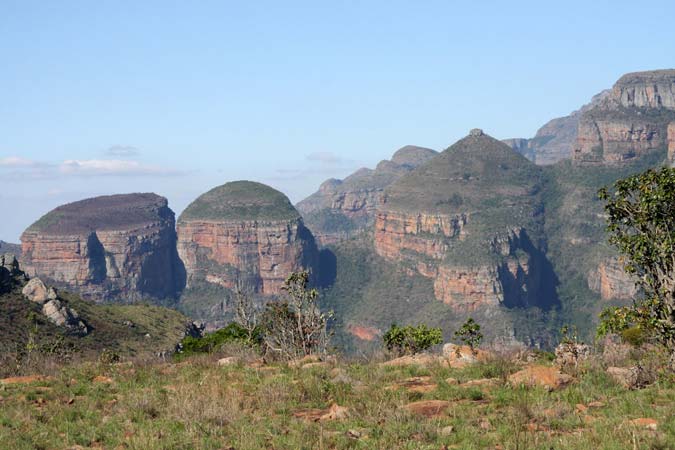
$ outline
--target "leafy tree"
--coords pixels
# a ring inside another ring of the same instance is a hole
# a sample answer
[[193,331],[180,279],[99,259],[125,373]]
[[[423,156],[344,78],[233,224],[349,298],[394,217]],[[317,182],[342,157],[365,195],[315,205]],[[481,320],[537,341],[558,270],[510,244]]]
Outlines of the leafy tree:
[[440,328],[429,328],[426,324],[422,324],[415,326],[410,325],[401,327],[393,323],[390,328],[383,336],[383,340],[388,350],[395,352],[400,355],[407,354],[414,354],[428,349],[434,345],[442,343],[442,332]]
[[327,324],[333,313],[322,313],[317,306],[318,290],[308,288],[310,276],[308,271],[293,273],[286,279],[282,288],[285,297],[283,301],[268,304],[262,316],[261,324],[265,353],[284,359],[290,359],[311,354],[318,354],[327,352],[328,340]]
[[610,328],[614,327],[623,320],[626,326],[636,325],[651,335],[659,342],[672,349],[675,345],[675,169],[665,168],[651,170],[617,181],[611,189],[604,188],[599,191],[599,197],[607,202],[605,208],[607,215],[607,229],[610,235],[609,242],[615,246],[623,256],[626,271],[635,276],[643,294],[628,310],[616,310],[623,318],[610,318],[611,313],[604,318],[612,323],[603,326]]
[[479,324],[475,322],[473,318],[469,317],[459,330],[455,331],[454,335],[471,348],[472,352],[475,352],[475,350],[480,344],[483,338],[483,334],[481,333]]

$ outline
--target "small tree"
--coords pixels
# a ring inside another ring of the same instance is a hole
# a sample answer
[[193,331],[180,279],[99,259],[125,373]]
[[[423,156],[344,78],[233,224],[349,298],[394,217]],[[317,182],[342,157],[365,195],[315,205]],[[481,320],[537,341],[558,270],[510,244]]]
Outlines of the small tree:
[[483,338],[483,335],[480,330],[480,325],[475,322],[473,318],[469,317],[459,330],[455,331],[454,335],[461,340],[464,344],[469,346],[474,354],[477,348],[480,344]]
[[246,331],[249,341],[253,341],[255,336],[259,334],[258,324],[259,316],[259,310],[255,302],[252,289],[240,280],[238,280],[233,292],[234,310],[234,321]]
[[291,359],[301,356],[326,353],[328,344],[328,337],[327,326],[328,320],[332,317],[332,313],[322,313],[317,306],[318,290],[308,288],[309,280],[309,272],[303,271],[301,272],[293,273],[287,278],[282,287],[285,297],[283,301],[268,304],[263,314],[262,321],[262,328],[265,351],[283,359]]
[[442,332],[440,328],[429,328],[426,324],[422,324],[415,326],[410,325],[401,327],[393,323],[390,328],[383,336],[383,340],[388,350],[397,353],[398,355],[413,354],[427,350],[433,346],[442,343]]
[[612,329],[620,325],[625,327],[636,326],[653,336],[659,342],[671,349],[675,348],[675,169],[665,168],[652,170],[617,181],[611,189],[604,188],[599,191],[599,197],[607,202],[605,208],[607,215],[607,230],[610,234],[609,242],[615,246],[623,256],[626,271],[636,277],[638,286],[644,295],[628,309],[613,310],[621,317],[613,318],[611,311],[604,314],[605,328]]

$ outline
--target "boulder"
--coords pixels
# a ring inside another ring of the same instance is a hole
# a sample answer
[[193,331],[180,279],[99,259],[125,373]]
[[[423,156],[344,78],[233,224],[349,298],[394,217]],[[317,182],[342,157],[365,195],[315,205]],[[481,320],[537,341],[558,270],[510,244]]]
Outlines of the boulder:
[[62,302],[56,298],[54,299],[50,299],[43,304],[42,313],[51,321],[58,326],[63,327],[77,334],[84,335],[88,334],[89,331],[86,325],[79,317],[78,313],[74,310],[62,304]]
[[543,387],[550,391],[561,388],[572,382],[573,377],[562,373],[555,367],[541,366],[530,366],[509,376],[509,383],[513,386],[522,386],[531,387],[538,386]]
[[563,371],[571,369],[575,369],[582,363],[588,360],[591,354],[591,349],[589,345],[578,343],[562,343],[556,347],[555,352],[556,357],[555,364]]
[[413,402],[403,406],[404,409],[415,415],[423,416],[429,418],[442,416],[447,408],[450,406],[450,402],[441,400],[425,400],[421,401]]
[[35,277],[30,280],[24,287],[22,290],[22,294],[29,300],[36,303],[43,304],[49,299],[49,290],[40,278]]
[[639,379],[639,367],[607,367],[606,373],[615,381],[620,384],[624,387],[628,389],[634,389],[640,386]]

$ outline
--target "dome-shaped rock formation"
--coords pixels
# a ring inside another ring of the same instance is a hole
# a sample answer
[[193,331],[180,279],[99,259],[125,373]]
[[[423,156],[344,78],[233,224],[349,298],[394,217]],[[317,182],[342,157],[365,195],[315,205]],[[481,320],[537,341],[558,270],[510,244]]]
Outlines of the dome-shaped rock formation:
[[454,144],[434,159],[397,180],[386,189],[376,214],[375,229],[375,248],[378,254],[390,260],[401,261],[411,270],[433,279],[435,295],[440,300],[456,308],[470,309],[486,305],[529,306],[541,301],[541,253],[538,249],[542,234],[542,211],[538,194],[541,183],[541,172],[539,168],[505,144],[474,128],[468,136]]
[[284,194],[264,184],[248,181],[235,181],[217,187],[200,196],[187,207],[178,219],[178,252],[185,265],[189,285],[199,280],[232,289],[240,281],[262,294],[278,294],[283,282],[290,273],[302,269],[315,267],[318,252],[311,233],[304,227],[302,218]]
[[45,215],[27,229],[22,235],[22,264],[26,273],[31,276],[39,276],[51,283],[77,291],[84,297],[95,300],[132,300],[173,297],[180,289],[185,277],[176,250],[175,217],[165,198],[152,193],[139,193],[96,197],[60,206]]

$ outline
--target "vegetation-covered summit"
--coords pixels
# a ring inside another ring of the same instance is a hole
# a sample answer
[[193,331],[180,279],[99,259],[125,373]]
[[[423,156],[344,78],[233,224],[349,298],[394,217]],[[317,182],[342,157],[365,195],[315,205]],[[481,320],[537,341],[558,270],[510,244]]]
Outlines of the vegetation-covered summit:
[[299,214],[284,194],[264,184],[250,181],[234,181],[214,188],[203,194],[191,203],[180,216],[179,221],[200,220],[292,220],[298,218]]
[[168,199],[153,193],[134,193],[95,197],[62,205],[47,213],[29,227],[26,231],[47,234],[73,234],[86,233],[97,230],[127,229],[136,226],[168,219],[173,220],[173,213],[168,207]]
[[405,211],[413,210],[434,213],[452,213],[485,208],[507,207],[512,208],[537,191],[540,178],[540,169],[534,164],[502,142],[477,131],[451,146],[431,161],[421,166],[392,184],[386,192],[386,203],[388,208]]

